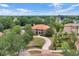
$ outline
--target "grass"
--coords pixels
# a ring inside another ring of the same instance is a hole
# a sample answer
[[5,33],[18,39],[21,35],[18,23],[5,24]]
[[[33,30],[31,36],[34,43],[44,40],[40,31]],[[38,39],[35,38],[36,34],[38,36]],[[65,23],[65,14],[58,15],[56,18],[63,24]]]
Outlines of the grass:
[[40,38],[34,37],[32,41],[26,46],[29,48],[42,48],[42,46],[43,46],[45,42],[44,39]]

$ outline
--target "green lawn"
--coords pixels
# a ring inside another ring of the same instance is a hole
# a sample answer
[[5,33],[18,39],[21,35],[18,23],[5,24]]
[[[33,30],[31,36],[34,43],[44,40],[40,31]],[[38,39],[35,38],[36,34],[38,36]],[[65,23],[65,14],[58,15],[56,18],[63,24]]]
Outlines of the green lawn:
[[34,37],[32,41],[26,46],[29,48],[42,48],[42,46],[43,46],[45,41],[43,40],[45,39]]

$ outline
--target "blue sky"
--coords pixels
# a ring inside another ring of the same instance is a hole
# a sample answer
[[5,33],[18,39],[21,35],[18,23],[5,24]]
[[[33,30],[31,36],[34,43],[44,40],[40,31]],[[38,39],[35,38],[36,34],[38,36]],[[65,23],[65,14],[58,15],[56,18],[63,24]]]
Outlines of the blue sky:
[[16,16],[24,15],[22,16],[26,15],[28,16],[29,15],[79,15],[79,4],[77,3],[3,3],[5,4],[0,3],[0,15],[4,15],[2,16],[9,15],[16,15],[14,16],[18,15]]

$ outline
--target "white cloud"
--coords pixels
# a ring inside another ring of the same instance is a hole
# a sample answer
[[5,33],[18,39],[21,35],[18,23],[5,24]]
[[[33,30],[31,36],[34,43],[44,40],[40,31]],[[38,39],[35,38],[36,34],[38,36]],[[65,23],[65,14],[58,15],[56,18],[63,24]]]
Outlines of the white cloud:
[[31,12],[31,10],[20,8],[19,8],[15,10],[18,10],[16,11],[25,12]]
[[[74,11],[73,9],[74,9],[79,6],[79,4],[75,4],[69,7],[70,8],[62,9],[62,8],[54,10],[48,11],[49,12],[45,11],[44,12],[42,11],[41,11],[37,12],[39,11],[34,11],[27,9],[20,8],[14,9],[5,9],[7,8],[0,9],[0,15],[79,15],[79,12]],[[59,5],[59,4],[55,4],[52,6],[54,6],[58,7]],[[62,4],[60,4],[60,5],[61,5]]]
[[58,12],[66,12],[74,9],[76,9],[74,8],[79,6],[79,4],[75,4],[70,7],[65,9],[58,10]]
[[79,4],[76,4],[72,5],[69,7],[65,9],[61,8],[59,9],[55,9],[45,13],[43,14],[52,15],[79,15],[79,12],[74,10],[76,7],[79,7]]
[[60,3],[53,3],[54,7],[59,8],[61,8],[62,4]]
[[76,9],[74,8],[79,6],[79,4],[75,4],[65,9],[64,10],[62,6],[64,5],[61,3],[54,3],[47,5],[51,7],[54,6],[55,8],[55,9],[51,11],[57,14],[60,14],[68,12],[68,15],[70,11],[74,9]]
[[66,12],[59,14],[62,15],[79,15],[79,12],[73,11],[68,11],[70,12]]
[[31,14],[32,11],[27,9],[14,9],[16,10],[12,9],[7,9],[3,8],[5,9],[0,9],[0,15],[27,15]]
[[54,3],[47,5],[50,7],[54,6],[56,10],[57,9],[61,9],[63,4],[61,3]]
[[0,4],[0,6],[5,7],[9,7],[9,5],[7,4]]
[[[59,7],[58,9],[55,9],[49,12],[49,14],[60,15],[79,15],[79,12],[77,12],[74,10],[72,10],[79,6],[79,4],[75,4],[65,9]],[[54,4],[57,5],[59,6],[59,4]],[[57,6],[56,5],[56,7],[57,7]]]
[[64,12],[59,13],[59,12],[54,11],[50,11],[46,13],[40,13],[40,15],[79,15],[79,12],[74,11]]

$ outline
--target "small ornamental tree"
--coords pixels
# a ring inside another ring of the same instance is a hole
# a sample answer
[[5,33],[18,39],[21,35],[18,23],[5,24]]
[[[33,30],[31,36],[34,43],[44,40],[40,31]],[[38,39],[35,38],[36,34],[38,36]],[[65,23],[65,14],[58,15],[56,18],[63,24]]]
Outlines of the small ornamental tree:
[[15,25],[12,29],[13,32],[20,34],[21,28],[18,24],[16,27]]
[[48,37],[52,37],[53,33],[53,30],[50,28],[45,31],[45,36]]
[[32,26],[30,24],[26,24],[28,25],[25,25],[24,30],[27,32],[25,33],[29,33],[28,34],[33,36]]

